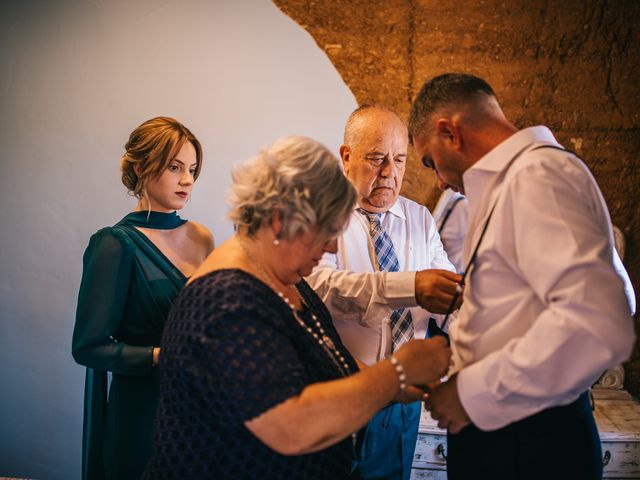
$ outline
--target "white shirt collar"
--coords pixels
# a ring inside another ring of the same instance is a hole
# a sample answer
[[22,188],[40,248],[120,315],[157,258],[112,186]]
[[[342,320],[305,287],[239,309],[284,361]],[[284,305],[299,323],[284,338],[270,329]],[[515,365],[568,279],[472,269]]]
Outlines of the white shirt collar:
[[543,126],[537,126],[520,130],[499,144],[481,158],[463,174],[463,182],[465,190],[465,194],[469,201],[469,207],[468,214],[470,219],[475,218],[483,194],[491,178],[499,174],[519,151],[535,143],[542,143],[559,145],[550,130]]
[[[381,222],[386,214],[386,213],[390,213],[399,218],[403,220],[407,219],[403,210],[399,204],[398,200],[392,205],[387,212],[384,212],[381,218]],[[359,208],[361,208],[359,204],[355,204],[354,211],[358,209]]]
[[496,173],[501,171],[511,159],[515,153],[533,143],[539,142],[559,144],[549,129],[544,126],[536,126],[523,129],[517,132],[499,144],[481,158],[463,174],[463,182],[466,183],[465,180],[469,173],[476,171],[482,171]]

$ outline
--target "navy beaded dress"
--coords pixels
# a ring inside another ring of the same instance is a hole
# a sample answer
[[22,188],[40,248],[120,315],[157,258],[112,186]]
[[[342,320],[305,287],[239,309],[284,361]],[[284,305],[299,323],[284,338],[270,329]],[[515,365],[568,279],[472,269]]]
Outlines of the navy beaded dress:
[[[351,437],[319,452],[295,456],[277,454],[254,436],[243,424],[299,393],[310,384],[338,379],[345,376],[315,339],[298,323],[289,307],[269,287],[247,272],[237,269],[226,269],[212,272],[197,279],[180,293],[169,315],[162,338],[160,362],[161,392],[155,424],[155,445],[143,478],[150,479],[187,479],[194,478],[231,479],[341,479],[349,476],[354,458],[354,450]],[[359,370],[333,327],[328,309],[303,279],[297,286],[308,307],[301,314],[309,322],[311,309],[346,360],[351,374]]]

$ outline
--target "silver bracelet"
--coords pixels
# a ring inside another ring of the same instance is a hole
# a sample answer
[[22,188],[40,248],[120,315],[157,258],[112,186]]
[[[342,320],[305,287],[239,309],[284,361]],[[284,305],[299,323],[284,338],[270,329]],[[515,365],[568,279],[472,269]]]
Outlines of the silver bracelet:
[[404,369],[402,365],[395,355],[391,355],[389,358],[390,363],[393,365],[398,376],[400,391],[404,391],[407,385],[406,380],[406,375]]

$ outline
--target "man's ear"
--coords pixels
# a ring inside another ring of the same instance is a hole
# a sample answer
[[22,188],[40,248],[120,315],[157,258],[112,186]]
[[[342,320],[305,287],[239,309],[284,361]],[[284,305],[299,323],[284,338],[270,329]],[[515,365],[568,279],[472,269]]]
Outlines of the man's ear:
[[460,129],[457,123],[448,118],[444,118],[437,119],[436,126],[436,131],[439,137],[446,143],[458,150],[461,148],[462,142],[461,134]]
[[346,144],[341,144],[339,148],[339,152],[342,162],[344,171],[346,176],[348,176],[349,171],[350,149]]

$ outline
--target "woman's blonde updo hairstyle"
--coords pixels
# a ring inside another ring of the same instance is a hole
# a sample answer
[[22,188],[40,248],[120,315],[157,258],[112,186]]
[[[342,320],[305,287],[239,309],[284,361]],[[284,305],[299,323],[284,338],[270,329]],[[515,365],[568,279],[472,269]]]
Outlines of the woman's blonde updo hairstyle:
[[188,128],[173,118],[167,117],[155,117],[143,123],[132,132],[125,146],[125,154],[121,157],[120,165],[123,183],[131,195],[140,198],[144,192],[146,184],[150,179],[160,176],[175,157],[185,141],[189,141],[194,147],[196,154],[196,169],[194,175],[194,180],[198,178],[201,169],[202,155],[202,148],[200,143]]
[[252,237],[261,226],[270,224],[273,212],[278,211],[281,216],[283,227],[280,237],[291,238],[315,228],[321,234],[336,235],[343,229],[348,215],[356,201],[356,191],[342,171],[339,161],[325,146],[310,138],[299,136],[281,138],[255,156],[232,171],[233,184],[228,198],[231,209],[228,216],[237,227],[245,227]]

